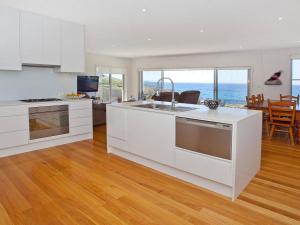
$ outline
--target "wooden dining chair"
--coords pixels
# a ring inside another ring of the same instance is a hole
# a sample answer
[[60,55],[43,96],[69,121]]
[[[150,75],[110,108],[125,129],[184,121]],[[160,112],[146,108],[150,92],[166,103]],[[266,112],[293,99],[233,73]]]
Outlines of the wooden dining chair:
[[299,95],[295,96],[289,95],[284,95],[280,94],[280,101],[295,101],[298,105],[299,103]]
[[248,107],[254,105],[255,103],[255,96],[253,95],[251,96],[246,96],[246,102]]
[[263,98],[259,93],[258,95],[246,96],[246,98],[247,106],[252,105],[259,104],[263,102],[262,98]]
[[[271,135],[270,134],[270,122],[269,124],[270,119],[269,112],[265,112],[264,110],[263,115],[263,124],[265,125],[267,136]],[[264,101],[264,95],[262,92],[260,95],[259,93],[256,97],[256,100],[257,104],[262,104]]]
[[262,93],[263,94],[258,94],[256,97],[257,101],[260,103],[264,102],[264,94]]
[[[247,108],[256,110],[257,108],[257,104],[262,104],[264,101],[264,96],[263,94],[259,94],[256,96],[254,95],[250,96],[246,96]],[[263,122],[262,120],[264,127],[265,127],[267,136],[269,136],[270,133],[269,114],[268,112],[263,112]]]
[[[268,104],[270,119],[271,130],[270,135],[270,140],[271,140],[275,131],[286,132],[288,132],[290,137],[290,141],[293,146],[294,144],[294,130],[295,120],[296,106],[296,102],[294,101],[286,101],[272,102],[268,99]],[[281,129],[286,128],[286,131]]]

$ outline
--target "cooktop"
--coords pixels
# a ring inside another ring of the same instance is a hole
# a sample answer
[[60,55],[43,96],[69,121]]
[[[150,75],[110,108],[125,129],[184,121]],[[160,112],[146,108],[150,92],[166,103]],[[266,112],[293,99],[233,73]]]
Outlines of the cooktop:
[[26,102],[42,102],[57,101],[62,101],[62,99],[54,98],[42,98],[38,99],[27,99],[21,100],[19,101]]

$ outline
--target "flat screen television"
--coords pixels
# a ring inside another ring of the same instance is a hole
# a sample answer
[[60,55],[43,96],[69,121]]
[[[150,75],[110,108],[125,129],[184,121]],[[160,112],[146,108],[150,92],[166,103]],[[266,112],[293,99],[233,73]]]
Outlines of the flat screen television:
[[77,76],[77,92],[85,92],[83,93],[90,92],[98,92],[99,78],[98,76]]

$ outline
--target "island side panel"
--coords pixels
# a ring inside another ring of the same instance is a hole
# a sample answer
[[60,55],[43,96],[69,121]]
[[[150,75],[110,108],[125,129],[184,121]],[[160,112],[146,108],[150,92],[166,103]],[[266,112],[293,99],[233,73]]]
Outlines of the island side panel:
[[107,152],[111,154],[111,146],[113,146],[123,150],[127,150],[128,148],[127,143],[128,145],[127,138],[127,110],[119,107],[115,107],[107,104],[106,108],[107,114],[106,119],[107,117],[107,124],[106,122],[107,130]]
[[118,107],[119,106],[107,105],[107,137],[108,153],[115,153],[114,148],[151,160],[163,164],[170,166],[174,166],[175,162],[175,153],[174,149],[175,145],[175,117],[171,114],[142,110]]
[[236,141],[236,147],[233,153],[234,166],[235,170],[233,189],[233,200],[239,196],[239,195],[249,183],[256,174],[260,169],[261,163],[261,150],[262,128],[262,112],[257,112],[251,116],[238,122],[236,125],[236,131],[235,135]]

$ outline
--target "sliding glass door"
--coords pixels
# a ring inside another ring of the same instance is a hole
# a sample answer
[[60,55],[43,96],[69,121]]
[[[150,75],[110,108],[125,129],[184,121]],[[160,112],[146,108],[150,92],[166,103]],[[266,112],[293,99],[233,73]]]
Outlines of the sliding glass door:
[[115,74],[105,73],[107,74],[103,74],[99,75],[100,79],[99,80],[99,95],[102,101],[105,102],[111,102],[122,101],[124,98],[124,75],[122,74]]
[[102,74],[101,76],[100,74],[99,81],[99,90],[98,90],[101,100],[103,100],[105,102],[109,102],[110,100],[110,78],[109,74]]
[[117,102],[115,101],[121,102],[124,98],[124,75],[122,74],[111,74],[111,102]]

